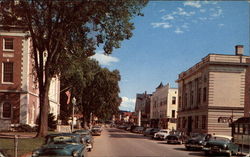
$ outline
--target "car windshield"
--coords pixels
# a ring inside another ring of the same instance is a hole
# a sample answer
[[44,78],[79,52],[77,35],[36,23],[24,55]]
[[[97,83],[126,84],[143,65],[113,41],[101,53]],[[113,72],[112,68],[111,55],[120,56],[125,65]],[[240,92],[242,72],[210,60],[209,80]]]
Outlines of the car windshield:
[[53,143],[54,144],[70,143],[77,143],[76,137],[72,136],[52,136],[48,138],[46,143],[49,144]]

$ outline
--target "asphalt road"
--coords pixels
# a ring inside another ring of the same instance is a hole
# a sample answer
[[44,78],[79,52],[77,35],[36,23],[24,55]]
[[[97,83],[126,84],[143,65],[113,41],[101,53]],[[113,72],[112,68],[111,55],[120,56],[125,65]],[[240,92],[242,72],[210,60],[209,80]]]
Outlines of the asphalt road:
[[166,144],[166,142],[153,140],[149,137],[144,137],[143,135],[131,133],[126,131],[114,128],[105,128],[103,131],[101,136],[95,136],[94,150],[88,153],[88,157],[186,157],[190,156],[197,157],[206,157],[202,151],[186,151],[184,145],[174,144]]

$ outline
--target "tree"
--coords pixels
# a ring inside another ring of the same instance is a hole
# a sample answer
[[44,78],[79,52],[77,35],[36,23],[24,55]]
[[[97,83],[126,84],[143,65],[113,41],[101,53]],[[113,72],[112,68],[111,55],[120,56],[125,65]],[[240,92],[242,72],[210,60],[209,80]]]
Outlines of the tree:
[[96,47],[102,47],[107,54],[111,54],[114,48],[119,48],[121,40],[128,39],[132,36],[132,31],[134,27],[130,20],[137,15],[143,15],[139,12],[146,4],[146,0],[72,0],[63,0],[59,1],[51,0],[0,0],[0,23],[6,27],[13,26],[21,26],[27,34],[27,37],[30,37],[33,45],[32,54],[34,61],[34,70],[38,79],[40,112],[39,125],[37,136],[39,137],[47,135],[48,125],[48,110],[49,106],[48,93],[51,80],[54,76],[60,73],[59,65],[64,63],[64,58],[68,55],[73,55],[77,57],[87,57],[93,55]]
[[[101,68],[97,61],[89,59],[83,59],[79,60],[74,60],[76,61],[66,68],[62,67],[64,70],[61,75],[61,80],[63,87],[61,88],[70,88],[73,96],[77,98],[77,106],[84,116],[83,120],[86,128],[90,118],[91,113],[101,119],[105,120],[111,118],[112,115],[116,113],[121,102],[121,98],[119,96],[120,89],[118,83],[120,80],[120,75],[118,70],[110,71],[106,68]],[[67,106],[64,107],[67,108]]]

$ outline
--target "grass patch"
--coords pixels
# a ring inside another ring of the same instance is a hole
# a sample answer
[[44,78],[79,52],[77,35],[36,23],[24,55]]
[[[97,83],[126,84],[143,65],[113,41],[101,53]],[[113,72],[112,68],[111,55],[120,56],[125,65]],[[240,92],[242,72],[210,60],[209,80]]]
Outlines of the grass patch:
[[[21,139],[22,138],[18,139],[18,156],[20,156],[27,153],[31,152],[35,149],[39,148],[44,142],[44,138],[31,138]],[[6,139],[0,138],[0,149],[4,150],[7,154],[8,156],[13,157],[14,157],[14,139]]]

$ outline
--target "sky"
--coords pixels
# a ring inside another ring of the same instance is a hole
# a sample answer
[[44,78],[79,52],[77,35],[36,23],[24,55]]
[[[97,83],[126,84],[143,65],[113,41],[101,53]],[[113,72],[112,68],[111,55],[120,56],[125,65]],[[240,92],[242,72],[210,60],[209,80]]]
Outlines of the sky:
[[181,72],[185,71],[194,65],[210,53],[225,54],[235,55],[235,45],[244,45],[244,55],[249,55],[249,48],[250,26],[249,22],[250,6],[250,1],[150,1],[142,11],[144,17],[138,16],[132,20],[135,26],[133,33],[133,37],[128,40],[122,41],[121,48],[115,49],[111,55],[107,56],[103,54],[103,51],[99,50],[93,58],[99,61],[102,66],[112,70],[116,69],[120,70],[121,80],[119,83],[121,92],[120,95],[123,101],[120,107],[121,110],[134,111],[135,106],[136,94],[146,92],[150,94],[154,92],[156,87],[162,82],[164,85],[170,83],[170,87],[177,88],[176,80]]

